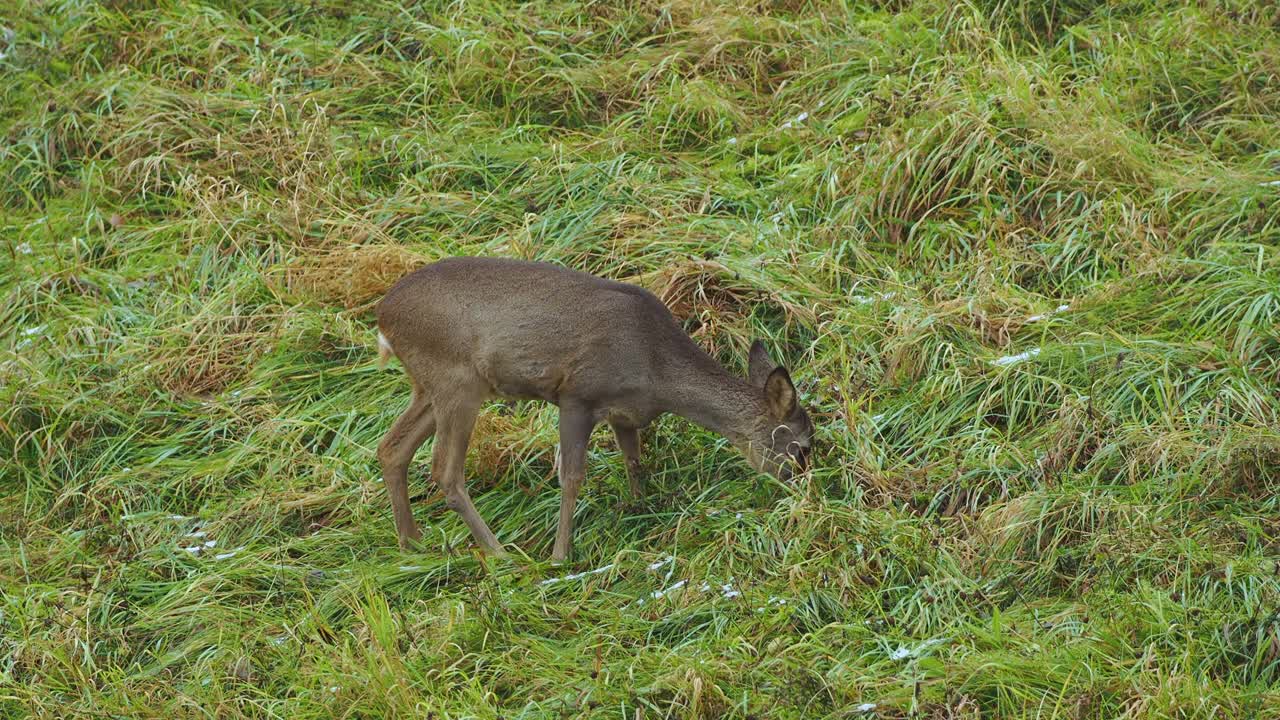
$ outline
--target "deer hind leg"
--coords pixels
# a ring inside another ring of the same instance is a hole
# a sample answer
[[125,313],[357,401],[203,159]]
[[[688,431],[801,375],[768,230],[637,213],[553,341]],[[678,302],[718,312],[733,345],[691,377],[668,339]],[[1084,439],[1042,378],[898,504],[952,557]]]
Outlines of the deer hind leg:
[[639,499],[643,496],[645,487],[645,473],[641,459],[641,443],[640,434],[637,428],[622,426],[611,423],[611,427],[615,435],[620,450],[624,458],[629,485],[630,494],[633,499]]
[[436,420],[431,411],[431,401],[415,382],[411,404],[395,422],[379,444],[377,454],[382,469],[384,482],[391,504],[400,547],[407,550],[421,535],[412,515],[407,486],[407,471],[415,452],[435,432]]
[[432,474],[445,496],[446,505],[460,515],[478,544],[489,554],[500,556],[505,554],[496,537],[476,510],[466,489],[464,473],[466,455],[471,435],[484,395],[478,392],[455,398],[445,405],[438,398],[435,406],[436,420],[439,427],[432,460]]

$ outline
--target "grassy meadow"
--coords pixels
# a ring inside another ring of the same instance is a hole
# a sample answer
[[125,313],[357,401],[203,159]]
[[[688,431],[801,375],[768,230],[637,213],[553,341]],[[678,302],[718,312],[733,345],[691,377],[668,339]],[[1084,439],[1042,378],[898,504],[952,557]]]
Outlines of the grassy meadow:
[[[1280,706],[1280,9],[1270,0],[802,0],[722,4],[697,0],[368,2],[0,0],[0,717],[325,718],[1277,718]],[[409,476],[425,547],[400,552],[374,449],[410,396],[398,363],[378,368],[371,307],[401,274],[455,253],[540,259],[643,285],[661,296],[698,342],[738,373],[758,336],[790,367],[818,429],[814,470],[790,484],[758,476],[724,440],[670,415],[644,436],[651,495],[631,503],[622,460],[606,427],[594,436],[571,565],[554,568],[556,409],[538,404],[494,403],[480,418],[467,464],[470,491],[512,558],[484,559],[430,481],[425,446]]]

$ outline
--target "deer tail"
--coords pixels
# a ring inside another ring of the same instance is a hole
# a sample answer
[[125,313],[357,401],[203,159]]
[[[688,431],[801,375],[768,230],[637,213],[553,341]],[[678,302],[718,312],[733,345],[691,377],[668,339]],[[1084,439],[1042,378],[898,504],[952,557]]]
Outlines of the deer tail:
[[383,333],[379,331],[377,336],[377,340],[379,357],[379,368],[385,367],[387,362],[394,354],[393,348]]

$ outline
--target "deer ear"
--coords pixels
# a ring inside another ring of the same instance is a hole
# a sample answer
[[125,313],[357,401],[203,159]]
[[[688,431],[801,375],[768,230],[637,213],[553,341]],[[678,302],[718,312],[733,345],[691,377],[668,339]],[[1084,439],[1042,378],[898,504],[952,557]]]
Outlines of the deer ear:
[[797,393],[788,371],[783,367],[778,367],[770,372],[764,385],[765,396],[768,409],[772,417],[778,421],[784,420],[794,412],[797,406]]
[[748,372],[748,379],[751,384],[760,388],[764,388],[769,375],[777,366],[771,358],[763,342],[759,340],[754,340],[749,353]]

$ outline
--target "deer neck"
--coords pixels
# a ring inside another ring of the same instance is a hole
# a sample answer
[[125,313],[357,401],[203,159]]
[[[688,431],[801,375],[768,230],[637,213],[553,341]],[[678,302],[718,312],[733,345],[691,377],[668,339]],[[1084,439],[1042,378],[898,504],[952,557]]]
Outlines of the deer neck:
[[663,381],[660,401],[667,411],[676,414],[729,439],[736,444],[749,437],[756,418],[761,414],[763,401],[762,392],[744,380],[732,375],[701,349],[695,346],[681,357],[669,359],[662,373]]

